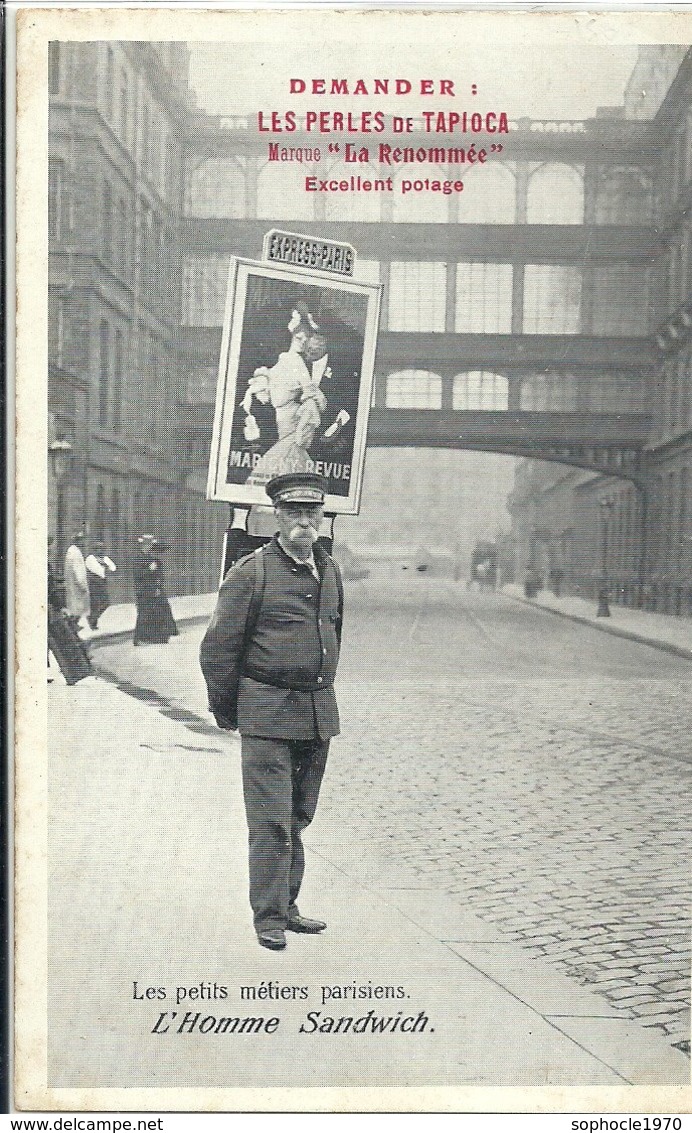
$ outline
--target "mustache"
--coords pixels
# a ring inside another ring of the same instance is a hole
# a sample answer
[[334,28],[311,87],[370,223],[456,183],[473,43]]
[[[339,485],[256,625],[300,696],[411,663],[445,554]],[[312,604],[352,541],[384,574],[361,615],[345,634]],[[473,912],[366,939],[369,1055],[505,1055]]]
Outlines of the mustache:
[[291,528],[290,537],[292,540],[303,536],[308,533],[310,534],[314,542],[318,537],[318,531],[311,523],[307,528],[297,524]]

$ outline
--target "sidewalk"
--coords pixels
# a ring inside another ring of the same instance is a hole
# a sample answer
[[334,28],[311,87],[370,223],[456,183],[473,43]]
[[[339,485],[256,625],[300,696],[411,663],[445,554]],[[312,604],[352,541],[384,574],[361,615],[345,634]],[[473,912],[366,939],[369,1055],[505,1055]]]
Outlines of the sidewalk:
[[[681,1086],[689,1082],[689,1060],[657,1033],[537,959],[442,891],[409,874],[396,856],[385,882],[363,869],[356,832],[320,826],[320,813],[306,837],[307,871],[301,906],[306,915],[323,916],[330,928],[318,937],[290,936],[286,953],[267,953],[256,944],[247,899],[246,839],[237,736],[220,733],[208,718],[175,720],[97,677],[71,688],[58,684],[49,690],[51,729],[56,738],[50,769],[49,1083],[63,1088],[110,1087],[454,1087],[449,1106],[462,1087],[611,1087],[614,1110],[627,1086]],[[271,1036],[219,1034],[212,1023],[176,1031],[187,1010],[199,1020],[252,1015],[281,1020]],[[367,1020],[400,1017],[409,1024],[405,1030],[381,1034]],[[91,724],[96,717],[105,722],[101,735],[112,737],[94,748]],[[345,1032],[339,1018],[366,1019],[359,1033]],[[247,989],[264,990],[249,1003]]]
[[534,599],[527,599],[521,586],[507,583],[500,592],[511,598],[593,627],[607,633],[639,642],[692,660],[692,619],[672,616],[620,606],[610,602],[610,618],[596,617],[597,602],[569,595],[556,598],[551,591],[541,590]]
[[[134,603],[122,603],[109,606],[99,619],[99,626],[89,639],[93,644],[103,640],[111,640],[115,637],[133,632],[136,620],[136,607]],[[209,619],[213,611],[217,596],[215,592],[207,594],[172,597],[170,603],[176,623],[186,624]]]

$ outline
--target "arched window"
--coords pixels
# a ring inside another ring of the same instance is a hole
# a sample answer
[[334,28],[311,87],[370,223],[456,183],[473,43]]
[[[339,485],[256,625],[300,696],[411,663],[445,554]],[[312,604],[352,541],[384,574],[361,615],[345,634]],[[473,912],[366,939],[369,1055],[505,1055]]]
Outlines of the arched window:
[[391,262],[389,286],[389,329],[394,331],[443,332],[445,328],[446,290],[446,264],[437,262],[420,263],[412,261]]
[[527,222],[535,224],[582,224],[584,220],[584,192],[582,175],[569,165],[550,163],[538,167],[530,176],[528,188],[527,207]]
[[506,410],[508,406],[508,381],[505,376],[490,372],[478,371],[471,371],[455,375],[453,382],[453,408],[459,410]]
[[447,223],[449,219],[449,206],[450,196],[445,196],[442,192],[424,191],[416,192],[412,190],[404,193],[402,185],[403,180],[413,183],[427,179],[441,181],[448,179],[448,170],[443,166],[426,164],[408,166],[408,171],[395,178],[393,200],[393,218],[394,222],[413,223]]
[[187,215],[207,217],[242,218],[245,214],[245,174],[236,161],[228,159],[212,159],[204,162],[191,172],[186,189],[185,211]]
[[305,192],[305,176],[310,172],[308,166],[273,163],[266,163],[259,174],[257,190],[257,213],[259,218],[282,219],[314,219],[313,201],[315,194]]
[[490,163],[464,173],[463,178],[464,188],[458,199],[458,219],[460,223],[513,224],[515,220],[515,204],[516,186],[515,177],[505,165]]
[[414,408],[437,409],[441,408],[442,380],[440,376],[425,370],[408,370],[395,373],[388,376],[386,384],[386,406],[393,408]]
[[[374,190],[368,191],[361,191],[329,194],[325,194],[325,216],[327,220],[361,222],[375,222],[381,220],[381,201],[384,193]],[[376,179],[381,177],[377,169],[367,164],[338,162],[328,171],[329,177],[338,180],[349,180],[353,176],[361,176],[361,183],[368,181],[374,185]]]
[[489,263],[457,263],[456,288],[455,331],[459,333],[510,333],[512,318],[512,265]]

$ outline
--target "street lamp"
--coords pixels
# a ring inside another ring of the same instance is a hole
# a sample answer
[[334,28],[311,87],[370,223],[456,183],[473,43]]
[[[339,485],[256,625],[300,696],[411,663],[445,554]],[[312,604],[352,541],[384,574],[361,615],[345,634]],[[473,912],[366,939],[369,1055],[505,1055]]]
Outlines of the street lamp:
[[610,518],[615,507],[614,500],[604,497],[599,500],[599,506],[601,518],[601,585],[599,590],[598,599],[597,617],[610,617],[607,570],[608,564],[608,542]]
[[53,475],[57,481],[61,481],[68,475],[71,465],[72,451],[73,451],[71,443],[65,438],[61,436],[57,438],[49,444],[48,449],[49,458]]
[[56,512],[56,535],[58,556],[62,556],[64,549],[64,483],[71,470],[73,447],[65,437],[59,436],[48,445],[48,453],[51,470],[56,484],[57,503]]

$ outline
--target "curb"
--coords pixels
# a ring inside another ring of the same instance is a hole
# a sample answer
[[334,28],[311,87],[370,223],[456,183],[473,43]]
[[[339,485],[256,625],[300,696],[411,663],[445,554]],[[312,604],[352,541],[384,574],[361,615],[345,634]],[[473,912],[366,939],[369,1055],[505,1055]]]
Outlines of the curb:
[[688,661],[692,661],[692,649],[687,649],[659,639],[647,637],[634,631],[607,624],[601,624],[605,619],[598,621],[549,606],[545,606],[530,599],[500,591],[504,597],[529,606],[533,608],[582,624],[611,635],[637,642],[682,658]]
[[[97,637],[90,638],[86,643],[90,649],[98,648],[102,645],[109,645],[132,636],[134,630],[134,626],[121,630],[106,631]],[[180,616],[175,619],[178,626],[193,626],[198,624],[207,623],[210,619],[211,615],[203,614],[193,614],[185,616]]]

